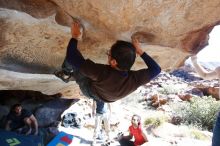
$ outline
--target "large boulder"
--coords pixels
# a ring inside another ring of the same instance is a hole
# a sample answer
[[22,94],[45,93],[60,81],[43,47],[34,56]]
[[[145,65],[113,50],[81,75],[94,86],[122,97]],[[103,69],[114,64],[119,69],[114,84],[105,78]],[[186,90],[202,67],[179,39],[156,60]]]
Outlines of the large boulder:
[[[70,0],[66,1],[56,0],[0,0],[0,28],[1,32],[0,39],[0,65],[2,69],[25,73],[38,74],[52,74],[56,69],[60,67],[64,58],[67,46],[70,36],[70,31],[69,27],[74,19],[78,19],[82,22],[85,29],[83,39],[79,44],[80,49],[84,55],[100,63],[107,63],[107,58],[104,52],[111,47],[112,43],[119,39],[130,41],[131,36],[139,38],[142,43],[143,49],[155,59],[161,66],[165,70],[171,70],[181,65],[188,56],[192,53],[196,53],[204,47],[208,43],[209,33],[215,25],[219,24],[220,20],[220,4],[219,0],[205,1],[197,0],[191,1],[187,0],[179,1],[168,0],[164,1],[144,0],[113,0],[109,1],[95,0]],[[133,68],[136,69],[145,66],[139,58]],[[49,85],[44,91],[48,92],[59,93],[53,88],[51,90]],[[9,79],[4,85],[13,84]],[[30,81],[28,88],[35,87]],[[0,81],[5,76],[1,74]],[[19,89],[24,89],[28,87],[23,87]],[[0,89],[6,89],[1,87]]]
[[52,100],[44,104],[43,106],[36,109],[35,116],[38,121],[39,127],[46,127],[54,124],[59,121],[61,121],[61,114],[71,105],[73,101],[72,100],[62,99],[58,99],[56,100]]

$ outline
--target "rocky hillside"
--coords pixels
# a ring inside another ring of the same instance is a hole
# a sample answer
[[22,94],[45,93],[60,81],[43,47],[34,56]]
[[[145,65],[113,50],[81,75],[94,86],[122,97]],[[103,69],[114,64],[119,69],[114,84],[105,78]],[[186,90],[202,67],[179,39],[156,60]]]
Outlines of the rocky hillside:
[[[0,86],[0,90],[32,90],[41,92],[48,95],[60,93],[65,94],[66,97],[71,98],[75,96],[72,92],[70,85],[60,84],[58,79],[53,78],[52,74],[56,69],[60,68],[65,55],[67,45],[70,38],[70,25],[76,19],[81,21],[84,28],[83,42],[79,42],[79,48],[85,57],[94,60],[99,63],[106,63],[107,58],[105,53],[116,40],[123,40],[130,41],[132,37],[137,37],[142,43],[142,48],[156,60],[161,66],[164,71],[172,70],[182,65],[185,60],[190,54],[194,54],[207,45],[209,38],[209,34],[213,27],[219,24],[220,20],[219,14],[220,10],[220,5],[219,0],[206,1],[196,0],[192,1],[188,0],[175,1],[171,0],[162,1],[148,0],[114,0],[110,1],[92,0],[70,0],[66,1],[56,0],[0,0],[0,28],[1,32],[0,39],[0,80],[4,82]],[[134,69],[143,67],[143,62],[139,59],[135,64]],[[35,86],[37,81],[42,86]],[[45,74],[50,75],[52,76],[45,76]]]
[[[126,132],[128,127],[130,123],[130,119],[133,114],[137,114],[141,115],[143,124],[148,134],[149,139],[149,143],[146,144],[146,146],[158,146],[156,145],[171,146],[195,145],[198,146],[210,146],[211,142],[212,132],[205,130],[182,123],[183,119],[177,115],[173,107],[174,103],[177,107],[181,108],[181,103],[185,104],[190,102],[193,98],[195,96],[200,98],[206,95],[211,97],[214,93],[206,91],[214,87],[214,89],[218,90],[217,84],[217,80],[209,81],[202,80],[201,78],[196,77],[194,72],[188,72],[182,68],[170,73],[162,72],[155,80],[144,86],[139,88],[135,93],[133,93],[122,100],[115,103],[112,103],[113,109],[111,121],[111,135],[114,139],[120,131]],[[91,114],[91,101],[84,100],[80,100],[80,101],[67,110],[66,113],[71,112],[69,113],[76,112],[77,106],[82,108],[81,104],[85,108],[79,112],[78,115],[85,115],[80,119],[87,119],[82,121],[83,128],[80,129],[86,133],[81,133],[75,134],[82,139],[81,144],[89,145],[92,141],[92,137],[94,125],[94,121],[93,117],[89,118]],[[61,126],[61,129],[70,133],[74,135],[74,127],[70,130]],[[112,146],[119,146],[116,140],[111,143]],[[220,107],[220,103],[217,103],[219,108]],[[98,146],[102,141],[100,139]],[[213,102],[217,100],[213,98]],[[155,120],[158,122],[151,122]],[[210,107],[214,105],[210,105]]]
[[[130,119],[133,114],[137,114],[141,115],[143,125],[148,134],[149,140],[148,146],[157,146],[155,145],[172,146],[194,145],[203,146],[209,146],[211,142],[212,133],[206,130],[202,130],[195,127],[190,126],[183,122],[184,119],[177,114],[173,105],[175,105],[179,108],[181,108],[181,104],[185,104],[190,102],[194,96],[200,97],[212,95],[213,101],[216,101],[215,97],[219,88],[217,80],[207,81],[197,77],[195,73],[184,67],[169,73],[163,72],[151,82],[141,87],[136,91],[122,100],[114,103],[112,103],[111,128],[111,136],[112,138],[116,137],[118,132],[126,132],[130,123]],[[18,101],[22,103],[24,107],[33,111],[39,122],[39,126],[47,131],[46,135],[48,141],[56,134],[58,133],[58,129],[74,135],[80,139],[81,145],[91,145],[94,126],[94,119],[91,115],[91,107],[92,101],[87,99],[75,100],[60,99],[60,95],[49,96],[43,95],[38,92],[22,91],[8,91],[6,92],[1,92],[2,97],[3,100],[1,100],[0,113],[7,113],[9,110],[9,105]],[[70,117],[69,124],[62,125],[62,117],[69,113],[74,113],[78,114],[75,118],[79,119],[81,127],[79,128],[75,127]],[[111,146],[118,146],[118,142],[113,140]],[[7,96],[14,97],[18,97],[7,100]],[[98,145],[102,143],[104,140],[99,140]]]

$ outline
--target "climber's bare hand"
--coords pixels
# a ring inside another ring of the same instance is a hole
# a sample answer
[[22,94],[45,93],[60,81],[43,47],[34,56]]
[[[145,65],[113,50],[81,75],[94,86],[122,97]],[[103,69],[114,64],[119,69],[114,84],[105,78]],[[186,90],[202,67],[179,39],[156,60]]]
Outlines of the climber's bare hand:
[[72,38],[74,38],[78,40],[78,38],[79,38],[81,34],[80,29],[80,22],[76,21],[75,20],[72,24],[71,29]]
[[136,50],[136,53],[141,56],[144,52],[143,51],[141,48],[140,44],[138,39],[134,38],[132,38],[132,43],[134,46]]

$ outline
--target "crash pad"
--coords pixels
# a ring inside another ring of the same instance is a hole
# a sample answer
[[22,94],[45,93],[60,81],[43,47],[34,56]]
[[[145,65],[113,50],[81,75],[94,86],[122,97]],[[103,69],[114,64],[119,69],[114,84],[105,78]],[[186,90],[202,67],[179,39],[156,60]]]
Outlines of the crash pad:
[[49,146],[77,146],[77,143],[79,146],[80,142],[80,138],[79,140],[78,138],[73,136],[73,135],[63,132],[59,132],[59,134],[55,136],[55,138],[46,145]]
[[41,136],[28,135],[28,136],[15,133],[16,132],[11,132],[3,130],[0,129],[0,146],[43,146],[43,140]]

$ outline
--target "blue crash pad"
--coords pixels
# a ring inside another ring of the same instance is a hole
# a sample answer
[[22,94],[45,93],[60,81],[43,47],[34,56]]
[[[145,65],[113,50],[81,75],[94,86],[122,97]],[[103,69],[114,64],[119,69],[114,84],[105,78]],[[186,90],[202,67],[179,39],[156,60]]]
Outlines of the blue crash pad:
[[72,146],[70,145],[77,146],[79,144],[80,140],[72,135],[68,134],[64,132],[60,132],[47,146]]
[[28,136],[23,135],[15,133],[16,132],[11,132],[3,130],[0,129],[0,146],[43,146],[43,141],[41,136],[28,135]]

